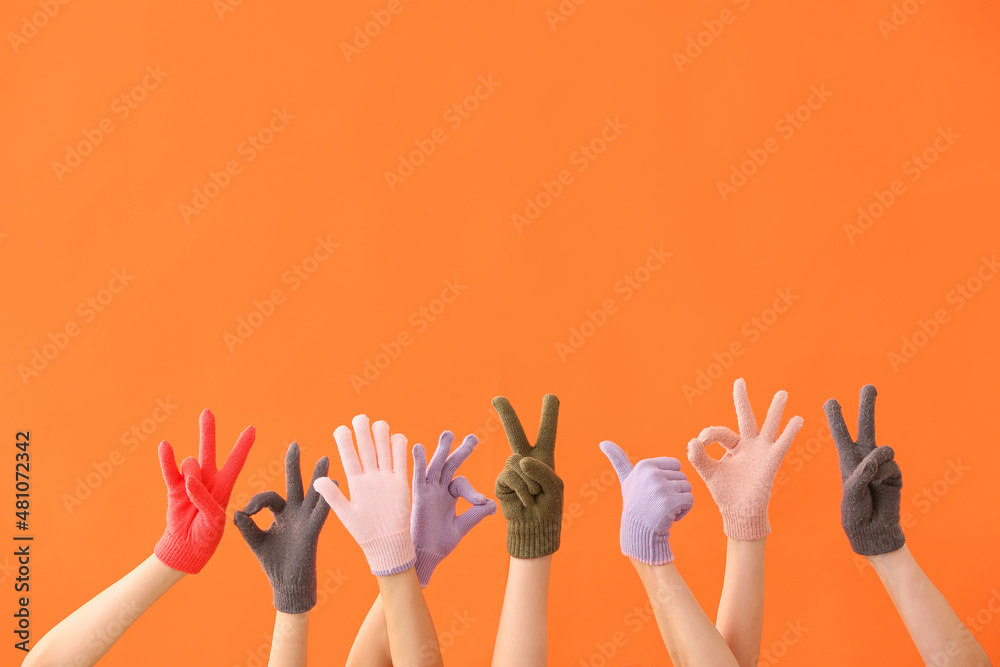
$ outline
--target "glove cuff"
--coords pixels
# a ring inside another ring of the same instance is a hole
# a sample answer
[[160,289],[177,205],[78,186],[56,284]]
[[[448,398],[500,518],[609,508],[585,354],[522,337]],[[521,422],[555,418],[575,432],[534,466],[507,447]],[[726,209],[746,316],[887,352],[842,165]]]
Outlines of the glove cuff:
[[404,530],[359,543],[375,576],[388,576],[402,572],[414,566],[416,559],[414,546],[409,528]]
[[433,572],[437,565],[444,559],[445,555],[418,548],[415,549],[416,559],[415,568],[421,588],[426,588]]
[[317,601],[317,588],[314,575],[314,580],[312,584],[284,585],[272,583],[273,589],[273,602],[277,611],[289,614],[300,614],[310,611],[315,605]]
[[189,538],[165,532],[154,547],[154,555],[165,565],[176,570],[190,574],[197,574],[207,564],[214,552],[218,542],[210,547],[193,544]]
[[507,534],[507,549],[510,556],[515,558],[524,559],[538,558],[552,554],[560,548],[561,522],[523,521],[508,521]]
[[771,531],[766,507],[763,512],[757,511],[750,511],[746,508],[735,509],[719,507],[723,522],[723,527],[725,535],[730,538],[743,541],[752,541],[765,538]]
[[852,548],[857,554],[865,556],[881,555],[901,549],[905,543],[905,537],[900,524],[895,523],[887,527],[870,525],[858,527],[853,527],[849,530],[845,527],[846,532]]
[[672,562],[674,558],[669,545],[669,531],[663,532],[655,531],[634,517],[628,514],[623,514],[621,521],[620,538],[622,553],[632,559],[650,565],[662,565]]

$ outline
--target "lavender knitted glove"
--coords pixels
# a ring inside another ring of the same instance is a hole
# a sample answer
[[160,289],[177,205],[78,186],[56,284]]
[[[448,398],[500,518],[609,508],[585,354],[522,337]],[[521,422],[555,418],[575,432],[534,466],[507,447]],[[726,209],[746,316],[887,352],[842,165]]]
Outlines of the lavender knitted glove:
[[[759,431],[747,393],[745,382],[741,377],[734,383],[734,399],[739,427],[739,435],[726,427],[710,427],[703,430],[699,437],[689,442],[688,457],[708,487],[720,510],[725,535],[733,539],[751,541],[765,538],[770,532],[768,507],[773,481],[783,458],[803,423],[801,416],[792,417],[779,437],[782,414],[788,395],[782,390],[775,394],[763,425]],[[717,441],[727,450],[720,460],[713,459],[705,452],[705,445]]]
[[[416,570],[421,587],[426,587],[435,567],[456,548],[460,540],[485,517],[496,513],[497,504],[475,490],[464,476],[453,477],[478,443],[477,437],[469,434],[454,452],[449,455],[454,436],[449,430],[440,435],[438,446],[428,465],[423,445],[418,443],[413,448],[414,469],[412,485],[413,507],[411,518],[411,531],[416,552]],[[459,496],[474,505],[456,517],[456,505]]]
[[676,458],[660,457],[641,460],[633,467],[626,453],[612,441],[603,441],[599,447],[612,464],[621,483],[623,502],[620,536],[620,543],[623,554],[637,561],[651,565],[661,565],[672,562],[674,558],[669,545],[669,532],[673,523],[683,518],[690,510],[693,504],[692,486],[680,470],[680,463]]

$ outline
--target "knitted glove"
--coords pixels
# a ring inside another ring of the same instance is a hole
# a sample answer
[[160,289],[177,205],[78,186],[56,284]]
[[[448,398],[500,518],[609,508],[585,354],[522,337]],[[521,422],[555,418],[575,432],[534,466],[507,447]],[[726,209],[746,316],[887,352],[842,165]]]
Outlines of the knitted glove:
[[525,559],[542,557],[553,553],[559,549],[563,501],[563,483],[554,470],[554,453],[559,402],[556,396],[548,393],[544,398],[539,430],[535,446],[530,446],[521,424],[507,398],[495,397],[493,404],[503,424],[513,454],[507,461],[496,482],[495,492],[508,523],[507,538],[508,553],[514,558]]
[[894,460],[893,450],[887,446],[875,446],[874,406],[877,393],[874,386],[866,385],[861,389],[858,422],[858,441],[852,440],[837,401],[830,398],[824,406],[830,429],[838,451],[843,488],[841,509],[843,526],[853,550],[860,555],[876,555],[895,551],[903,547],[905,539],[900,523],[900,500],[902,484],[901,470]]
[[398,433],[391,435],[386,421],[376,421],[370,428],[368,418],[363,414],[355,417],[352,422],[358,445],[356,452],[350,428],[340,425],[334,433],[351,496],[350,502],[329,477],[319,477],[313,485],[324,498],[363,550],[373,574],[383,576],[399,573],[413,567],[416,559],[410,528],[410,492],[407,479],[406,437]]
[[[741,377],[734,383],[734,398],[740,435],[725,427],[711,427],[702,431],[698,438],[690,440],[688,448],[688,458],[705,482],[718,506],[723,519],[724,533],[730,538],[750,541],[764,538],[770,533],[768,506],[773,480],[784,456],[803,423],[802,417],[792,417],[779,438],[778,434],[787,393],[781,390],[775,394],[763,426],[759,431],[747,394],[745,382]],[[713,459],[705,452],[705,445],[717,441],[727,450],[720,460]]]
[[[286,500],[273,490],[259,493],[252,497],[244,510],[235,512],[234,521],[267,575],[272,587],[274,608],[284,613],[297,614],[306,612],[315,606],[317,597],[316,557],[318,537],[329,512],[329,506],[311,484],[308,493],[304,494],[299,459],[299,446],[293,442],[286,453]],[[266,507],[273,513],[274,520],[266,531],[260,529],[250,517]],[[312,481],[327,474],[329,465],[328,457],[322,457],[315,465]]]
[[669,543],[670,529],[674,522],[683,518],[693,506],[692,486],[680,470],[681,464],[676,458],[660,457],[641,460],[633,467],[627,454],[617,445],[610,441],[603,441],[599,447],[612,464],[621,484],[623,503],[620,533],[620,543],[623,554],[637,561],[651,565],[661,565],[672,562],[674,558]]
[[[457,470],[479,442],[474,435],[468,435],[454,453],[449,454],[454,435],[448,430],[440,435],[438,446],[428,465],[423,445],[417,443],[413,449],[414,466],[412,487],[413,509],[411,517],[411,529],[416,555],[416,569],[421,588],[426,587],[435,567],[456,548],[460,540],[484,518],[496,512],[496,503],[475,490],[464,476],[454,477]],[[460,496],[473,505],[460,516],[456,516],[456,503]]]
[[161,469],[168,491],[167,528],[155,547],[154,553],[161,562],[174,569],[191,574],[198,573],[209,560],[221,540],[226,520],[226,508],[235,482],[244,464],[255,437],[255,428],[250,426],[243,430],[220,472],[216,467],[215,419],[207,408],[200,415],[199,461],[190,456],[183,460],[179,472],[171,445],[165,440],[161,442],[158,451]]

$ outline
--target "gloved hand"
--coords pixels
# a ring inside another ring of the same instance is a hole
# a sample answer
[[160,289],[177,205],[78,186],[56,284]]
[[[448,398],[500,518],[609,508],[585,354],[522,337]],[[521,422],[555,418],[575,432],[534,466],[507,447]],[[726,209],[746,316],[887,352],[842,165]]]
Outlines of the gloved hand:
[[507,461],[496,482],[495,492],[508,524],[507,547],[510,556],[521,559],[539,558],[553,553],[559,549],[563,501],[563,483],[554,470],[554,453],[559,402],[556,396],[548,393],[544,398],[538,435],[535,446],[530,445],[519,420],[506,397],[496,397],[492,402],[503,424],[513,454]]
[[[768,505],[774,478],[783,458],[803,423],[801,416],[793,416],[779,438],[778,433],[787,396],[786,392],[780,391],[775,394],[763,426],[759,431],[747,394],[745,382],[741,377],[734,383],[734,397],[740,433],[738,435],[727,427],[710,427],[703,430],[698,438],[690,440],[688,448],[688,458],[705,482],[718,506],[723,519],[724,533],[730,538],[750,541],[765,538],[769,533]],[[705,445],[718,441],[727,450],[720,460],[713,459],[705,452]]]
[[378,421],[369,427],[369,419],[363,414],[355,417],[352,422],[358,443],[356,452],[350,428],[340,425],[334,433],[352,500],[347,500],[336,484],[327,477],[319,477],[313,485],[324,498],[363,550],[373,573],[380,577],[402,572],[414,566],[416,558],[410,530],[410,492],[407,481],[406,437],[398,433],[391,435],[386,421]]
[[[412,487],[413,507],[411,519],[411,529],[416,555],[416,569],[421,588],[426,587],[437,564],[451,553],[466,534],[484,518],[496,512],[496,503],[475,490],[464,476],[454,477],[457,470],[472,452],[478,441],[474,435],[468,435],[454,453],[449,454],[454,435],[448,430],[440,435],[438,446],[428,465],[423,445],[417,443],[413,449],[414,466]],[[456,516],[456,503],[459,496],[474,505],[459,516]]]
[[599,447],[612,464],[621,484],[623,504],[620,532],[620,543],[623,554],[637,561],[651,565],[661,565],[672,562],[674,558],[669,543],[670,529],[673,523],[683,518],[693,506],[692,488],[684,473],[680,472],[680,461],[670,457],[660,457],[641,460],[633,467],[627,454],[615,442],[603,441]]
[[[318,538],[330,508],[311,484],[308,493],[304,493],[299,461],[300,455],[298,444],[293,442],[287,451],[285,464],[287,501],[274,491],[261,492],[252,497],[244,510],[235,512],[234,521],[267,575],[272,588],[274,607],[281,612],[291,614],[305,613],[315,606],[317,598],[316,558]],[[271,511],[275,519],[266,531],[259,528],[251,517],[266,507]],[[327,474],[330,460],[324,456],[315,465],[312,481]]]
[[165,440],[160,443],[158,452],[162,472],[168,491],[167,526],[164,534],[155,546],[154,553],[161,562],[174,569],[192,574],[200,571],[209,560],[221,540],[226,520],[226,508],[235,482],[244,464],[255,437],[255,428],[249,425],[239,437],[220,472],[216,468],[215,422],[213,413],[206,408],[200,415],[199,461],[190,456],[183,460],[179,472],[171,445]]
[[843,526],[853,550],[860,555],[877,555],[894,551],[903,547],[905,539],[900,523],[901,470],[894,460],[893,450],[887,446],[875,446],[874,406],[877,393],[874,386],[866,385],[861,389],[858,422],[858,441],[852,440],[837,401],[830,398],[824,406],[830,430],[838,451],[843,488],[841,509]]

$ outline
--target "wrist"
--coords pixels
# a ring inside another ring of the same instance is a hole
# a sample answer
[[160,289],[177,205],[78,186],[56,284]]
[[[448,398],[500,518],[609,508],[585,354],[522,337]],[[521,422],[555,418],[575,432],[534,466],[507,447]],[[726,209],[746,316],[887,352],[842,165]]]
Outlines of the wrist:
[[860,555],[868,557],[878,556],[898,551],[905,545],[905,537],[900,525],[896,523],[887,527],[870,525],[851,528],[850,532],[845,529],[853,550]]

